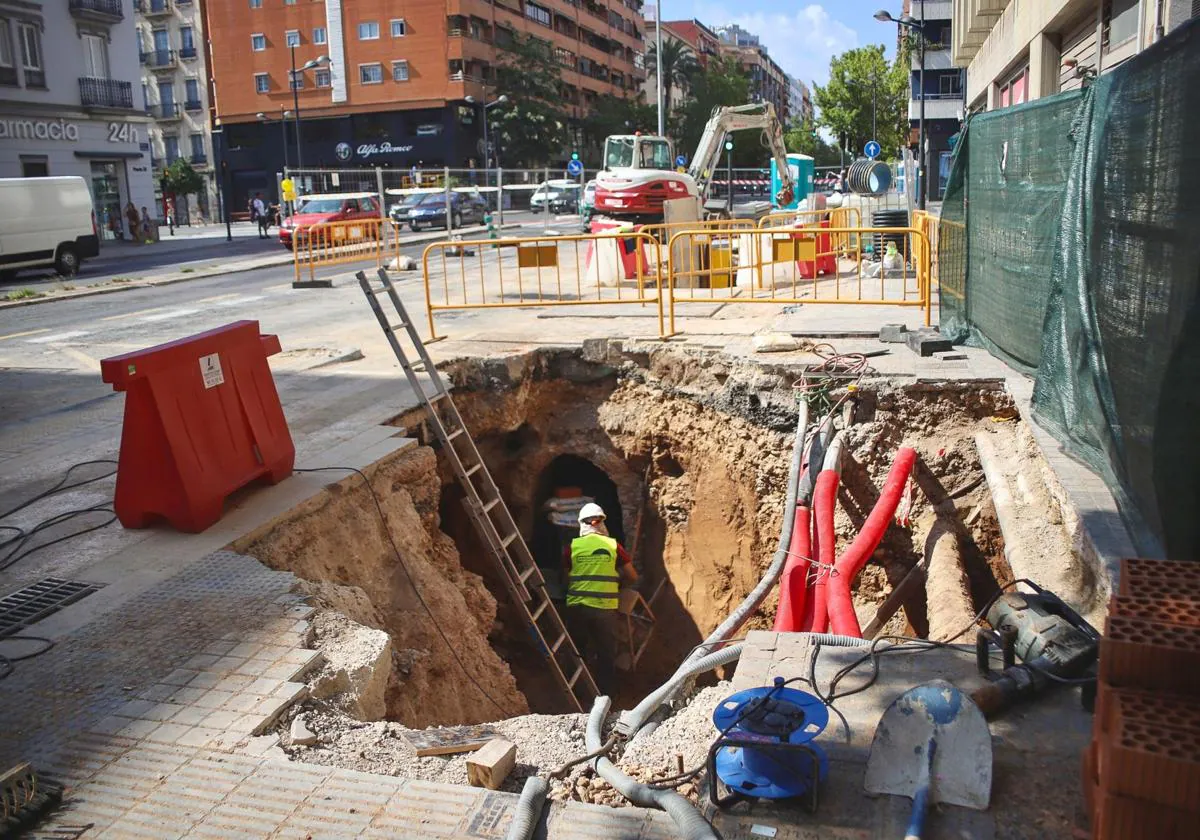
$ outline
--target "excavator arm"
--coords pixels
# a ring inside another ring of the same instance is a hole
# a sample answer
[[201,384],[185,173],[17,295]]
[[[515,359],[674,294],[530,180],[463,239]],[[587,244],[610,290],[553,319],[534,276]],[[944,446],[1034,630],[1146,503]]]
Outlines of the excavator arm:
[[795,184],[787,164],[782,127],[770,101],[739,106],[719,106],[713,110],[692,160],[689,175],[696,181],[702,205],[707,198],[713,176],[718,168],[725,138],[728,134],[738,131],[759,129],[775,160],[782,187],[776,197],[780,207],[791,203],[795,190]]

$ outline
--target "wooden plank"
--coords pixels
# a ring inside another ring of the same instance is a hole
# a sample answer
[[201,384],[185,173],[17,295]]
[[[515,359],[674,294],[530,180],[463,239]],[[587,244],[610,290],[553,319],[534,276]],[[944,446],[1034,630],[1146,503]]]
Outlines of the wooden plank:
[[416,731],[405,731],[402,736],[415,748],[419,757],[476,751],[498,736],[500,732],[489,726],[475,725],[470,726],[446,727]]
[[515,744],[502,738],[496,738],[490,741],[466,761],[468,783],[473,786],[497,790],[514,767],[517,749]]

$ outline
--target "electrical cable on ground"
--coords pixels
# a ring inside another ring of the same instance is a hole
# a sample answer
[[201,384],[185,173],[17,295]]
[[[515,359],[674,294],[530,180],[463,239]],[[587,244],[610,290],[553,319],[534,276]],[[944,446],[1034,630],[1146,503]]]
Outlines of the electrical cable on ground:
[[54,647],[55,642],[48,638],[38,636],[14,635],[0,638],[0,644],[14,641],[41,642],[44,646],[36,650],[24,654],[14,655],[0,654],[0,680],[7,678],[15,671],[15,662],[31,659],[44,653]]
[[316,468],[295,468],[296,473],[310,473],[330,471],[353,472],[362,478],[371,496],[388,540],[402,570],[419,602],[426,612],[436,631],[464,673],[480,693],[506,718],[515,716],[493,698],[464,664],[454,646],[446,636],[428,604],[424,599],[398,548],[389,526],[379,498],[367,475],[359,469],[353,467],[331,466]]

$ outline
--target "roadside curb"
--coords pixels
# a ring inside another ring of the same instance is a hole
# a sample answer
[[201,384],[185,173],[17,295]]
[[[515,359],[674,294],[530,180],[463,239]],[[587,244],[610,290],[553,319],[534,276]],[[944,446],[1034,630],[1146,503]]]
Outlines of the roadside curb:
[[[293,256],[289,254],[266,258],[262,262],[249,266],[230,266],[209,271],[192,273],[184,276],[125,283],[48,295],[9,301],[0,301],[0,310],[115,293],[139,288],[156,287],[272,267],[276,267],[293,263]],[[419,234],[403,241],[402,246],[438,241],[444,238],[444,233],[432,233],[426,234]],[[458,233],[477,232],[486,233],[486,227],[480,226],[474,228],[459,229]],[[509,223],[499,229],[509,229],[521,227],[520,223]]]

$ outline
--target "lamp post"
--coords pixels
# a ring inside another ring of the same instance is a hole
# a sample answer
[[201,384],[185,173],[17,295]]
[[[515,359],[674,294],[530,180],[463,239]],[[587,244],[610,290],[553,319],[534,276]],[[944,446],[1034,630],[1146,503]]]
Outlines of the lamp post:
[[895,18],[884,9],[875,13],[874,18],[882,22],[891,22],[914,31],[918,35],[919,47],[919,77],[918,81],[919,99],[918,180],[920,187],[917,194],[918,209],[925,210],[928,187],[926,152],[924,73],[925,65],[924,2],[921,0],[920,21],[915,20],[909,15],[903,15],[899,18]]
[[657,129],[659,136],[665,136],[664,91],[664,85],[662,75],[662,15],[661,0],[656,0],[655,28],[656,32],[656,91]]
[[330,64],[330,60],[327,55],[323,55],[309,61],[297,69],[295,56],[296,44],[290,44],[291,62],[291,73],[289,77],[293,95],[294,105],[293,112],[295,119],[295,137],[297,148],[297,169],[303,168],[302,157],[301,134],[301,118],[299,106],[297,81],[301,74],[308,70]]
[[[288,146],[286,128],[286,120],[292,115],[292,111],[287,110],[280,106],[280,116],[281,138],[283,150],[284,166],[285,171],[289,168],[288,155]],[[263,112],[257,112],[256,117],[265,123],[269,121],[268,116]]]
[[[473,104],[480,104],[483,118],[485,186],[487,186],[487,174],[489,170],[489,157],[491,150],[490,143],[489,120],[488,111],[492,108],[509,102],[507,95],[502,94],[491,102],[478,102],[473,96],[469,95],[464,98],[466,102]],[[497,168],[499,167],[498,154],[497,157]]]

